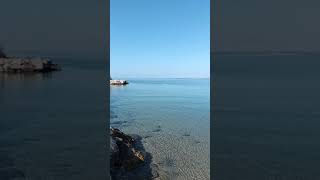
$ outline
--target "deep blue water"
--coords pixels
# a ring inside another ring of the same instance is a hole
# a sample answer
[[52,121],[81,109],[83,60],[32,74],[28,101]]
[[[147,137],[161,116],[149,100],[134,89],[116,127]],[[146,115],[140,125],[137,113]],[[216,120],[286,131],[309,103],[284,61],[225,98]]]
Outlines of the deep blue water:
[[255,180],[311,180],[320,179],[319,167],[320,163],[320,80],[320,56],[314,55],[281,55],[259,56],[226,56],[216,56],[215,71],[216,81],[215,114],[213,115],[214,127],[212,134],[214,142],[214,155],[215,160],[212,164],[215,170],[213,173],[217,179],[222,180],[238,179]]
[[153,157],[153,162],[159,166],[167,175],[171,179],[194,179],[205,180],[209,179],[210,167],[209,157],[210,147],[210,79],[128,79],[129,84],[125,86],[111,86],[111,126],[119,128],[126,133],[133,134],[137,134],[143,137],[143,144],[147,152],[151,153]]
[[32,180],[55,180],[106,179],[105,124],[107,119],[106,114],[106,92],[107,76],[103,60],[53,59],[53,61],[61,65],[63,69],[62,71],[45,74],[28,74],[24,75],[14,74],[0,74],[0,180],[6,180],[21,177]]

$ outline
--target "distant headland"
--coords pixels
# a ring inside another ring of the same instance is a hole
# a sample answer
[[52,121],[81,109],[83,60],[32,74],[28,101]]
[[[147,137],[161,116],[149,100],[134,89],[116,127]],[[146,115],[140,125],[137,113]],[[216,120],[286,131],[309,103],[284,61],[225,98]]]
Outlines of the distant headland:
[[48,72],[61,70],[61,67],[57,64],[53,63],[49,58],[31,57],[8,57],[0,47],[0,72],[12,72],[16,73],[31,72]]

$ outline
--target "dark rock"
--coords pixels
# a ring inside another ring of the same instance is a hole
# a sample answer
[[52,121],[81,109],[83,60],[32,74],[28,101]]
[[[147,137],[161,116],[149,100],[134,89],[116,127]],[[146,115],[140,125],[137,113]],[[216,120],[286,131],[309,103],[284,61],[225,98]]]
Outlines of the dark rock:
[[118,168],[123,168],[127,170],[133,169],[140,165],[140,164],[144,162],[144,155],[139,151],[135,149],[134,144],[135,140],[130,136],[125,134],[118,129],[114,128],[111,128],[110,131],[110,150],[111,154],[110,155],[111,163],[111,167]]
[[185,134],[184,132],[182,136],[187,136],[185,137],[191,136],[190,132],[185,132]]
[[111,180],[120,180],[124,179],[129,180],[140,180],[138,179],[145,180],[154,180],[159,179],[161,172],[160,174],[159,168],[156,164],[152,163],[152,158],[151,154],[145,151],[142,142],[141,143],[142,138],[137,135],[130,135],[125,134],[118,129],[114,128],[110,128],[110,154]]
[[153,132],[160,132],[161,130],[161,128],[157,128],[153,130],[151,131]]

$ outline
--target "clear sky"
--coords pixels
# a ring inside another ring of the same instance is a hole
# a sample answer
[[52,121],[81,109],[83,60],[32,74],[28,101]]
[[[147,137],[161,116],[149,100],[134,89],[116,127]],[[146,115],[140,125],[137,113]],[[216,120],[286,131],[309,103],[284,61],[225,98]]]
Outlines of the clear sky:
[[111,74],[112,78],[148,77],[153,78],[187,78],[210,77],[210,1],[208,0],[114,0],[110,0],[110,37],[111,45],[110,49],[111,53],[110,57],[111,61]]

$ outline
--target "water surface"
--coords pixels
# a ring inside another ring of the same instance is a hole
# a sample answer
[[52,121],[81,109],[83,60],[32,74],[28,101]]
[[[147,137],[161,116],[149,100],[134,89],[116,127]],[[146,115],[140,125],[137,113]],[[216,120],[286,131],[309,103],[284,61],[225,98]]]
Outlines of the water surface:
[[214,177],[220,180],[240,179],[253,180],[309,180],[320,179],[319,167],[320,163],[320,94],[320,86],[319,82],[320,76],[320,56],[316,55],[248,55],[222,55],[216,57],[215,69],[216,83],[216,93],[215,101],[216,105],[212,135],[214,142]]
[[69,180],[106,179],[105,127],[106,115],[105,111],[106,105],[106,75],[103,60],[75,59],[52,59],[62,66],[63,70],[59,72],[40,74],[0,74],[0,180],[7,180],[18,178],[37,180]]
[[111,86],[111,126],[119,128],[126,133],[133,134],[137,134],[143,137],[143,144],[147,152],[151,153],[154,163],[158,164],[161,170],[165,171],[169,179],[190,179],[205,180],[209,179],[209,157],[210,115],[209,96],[210,92],[209,83],[209,79],[129,79],[129,84],[125,86]]

